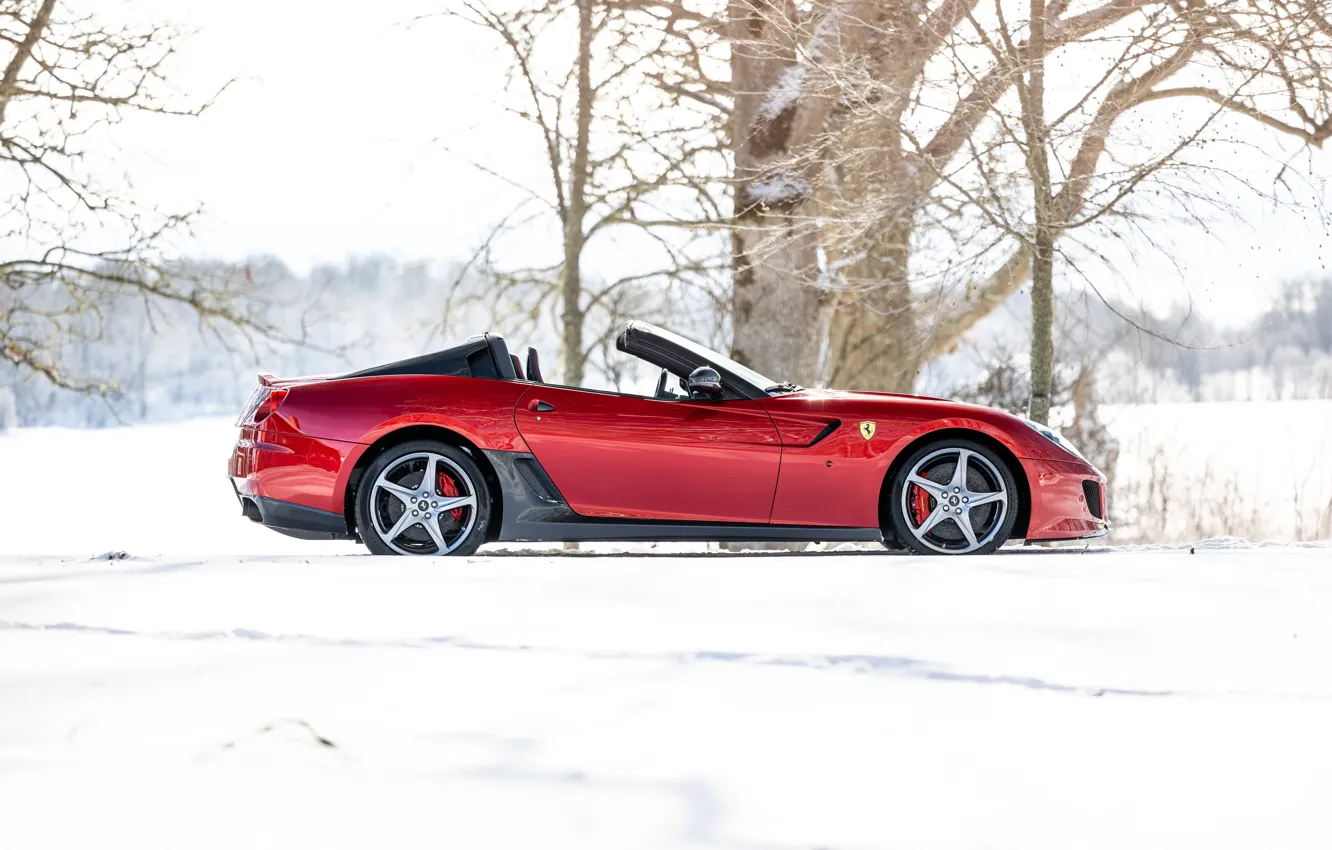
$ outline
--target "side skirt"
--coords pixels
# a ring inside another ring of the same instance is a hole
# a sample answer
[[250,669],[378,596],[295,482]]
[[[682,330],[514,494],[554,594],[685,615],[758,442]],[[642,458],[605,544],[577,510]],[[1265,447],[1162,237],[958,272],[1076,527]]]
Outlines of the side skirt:
[[883,533],[877,528],[777,525],[762,523],[725,523],[585,517],[572,510],[532,454],[522,452],[484,451],[499,478],[503,495],[502,520],[498,540],[504,542],[612,541],[635,542],[665,541],[784,542],[881,542]]

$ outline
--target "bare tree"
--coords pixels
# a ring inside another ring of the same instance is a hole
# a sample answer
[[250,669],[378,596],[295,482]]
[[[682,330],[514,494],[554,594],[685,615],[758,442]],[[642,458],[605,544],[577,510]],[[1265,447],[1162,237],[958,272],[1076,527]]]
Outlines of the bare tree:
[[89,174],[87,152],[126,112],[144,112],[170,116],[196,116],[209,104],[188,102],[170,88],[165,77],[182,33],[168,25],[124,26],[105,20],[94,3],[77,12],[56,0],[3,0],[0,4],[0,170],[7,193],[0,222],[0,358],[67,389],[107,392],[115,376],[97,375],[61,360],[64,341],[100,337],[107,308],[122,298],[135,297],[149,310],[164,304],[186,305],[205,326],[248,334],[271,333],[248,298],[254,290],[246,275],[189,275],[169,257],[174,238],[187,232],[195,211],[163,213],[134,201],[130,185]]
[[[670,289],[684,287],[712,299],[727,259],[708,243],[710,230],[721,226],[726,213],[717,197],[724,193],[725,153],[715,101],[707,92],[678,84],[681,64],[687,61],[697,17],[664,15],[654,6],[604,0],[539,0],[504,11],[469,0],[446,16],[467,21],[493,33],[509,57],[508,111],[532,126],[548,176],[545,187],[520,187],[524,201],[492,234],[477,261],[494,282],[487,296],[499,314],[516,317],[529,328],[557,315],[564,384],[582,385],[591,355],[603,351],[622,307],[649,312],[670,301]],[[597,275],[584,261],[590,243],[615,231],[632,231],[652,257],[624,273]],[[559,257],[547,265],[515,264],[505,258],[503,233],[524,228],[528,235],[549,215],[558,222],[561,238]],[[503,164],[473,163],[497,179],[509,182]],[[589,338],[588,316],[597,316],[595,331]]]
[[[824,380],[866,389],[909,390],[922,363],[953,348],[965,333],[1028,280],[1038,235],[1043,267],[1052,260],[1051,240],[1060,233],[1109,218],[1153,176],[1158,187],[1198,145],[1221,140],[1202,131],[1233,119],[1315,146],[1332,134],[1327,68],[1332,67],[1332,33],[1318,0],[1270,0],[1172,3],[1132,0],[1038,5],[1039,27],[1005,23],[1029,11],[1000,0],[989,9],[976,0],[942,0],[921,6],[864,0],[782,3],[771,0],[730,0],[729,21],[734,98],[735,204],[734,312],[736,352],[759,370],[805,382]],[[1059,61],[1067,78],[1087,85],[1065,113],[1048,122],[1031,99],[1032,158],[1012,140],[1023,139],[1020,111],[1007,105],[1019,80],[1030,94],[1034,58]],[[1182,106],[1164,147],[1129,162],[1143,136],[1125,122],[1163,100]],[[993,217],[993,209],[1011,211],[1016,197],[1043,210],[1039,234],[1020,216]],[[1201,184],[1174,183],[1178,197],[1206,204]],[[1059,176],[1058,184],[1032,192],[1032,170]]]
[[[1033,0],[1028,20],[1007,21],[1001,3],[994,4],[994,38],[977,25],[978,38],[996,62],[1022,70],[1015,77],[1015,95],[993,103],[992,136],[973,139],[973,161],[961,156],[942,180],[981,212],[986,225],[1012,238],[1030,258],[1032,287],[1031,378],[1030,417],[1048,423],[1051,385],[1055,373],[1053,283],[1057,240],[1083,228],[1104,236],[1127,224],[1142,244],[1156,244],[1153,228],[1145,224],[1172,207],[1198,217],[1203,211],[1235,215],[1239,210],[1224,194],[1208,193],[1209,184],[1221,179],[1231,190],[1247,191],[1244,180],[1200,152],[1234,144],[1236,128],[1228,119],[1237,114],[1243,122],[1266,115],[1246,105],[1263,97],[1263,86],[1279,79],[1290,87],[1291,103],[1303,109],[1290,67],[1315,55],[1297,45],[1312,32],[1282,12],[1276,25],[1252,20],[1249,27],[1218,35],[1224,19],[1206,5],[1171,11],[1141,23],[1110,56],[1083,70],[1087,86],[1065,95],[1056,119],[1047,122],[1044,77],[1045,8],[1043,0]],[[1114,124],[1137,107],[1165,98],[1165,83],[1180,74],[1211,77],[1217,98],[1199,97],[1188,112],[1169,114],[1158,109],[1156,122],[1137,142],[1123,138],[1108,169],[1096,164],[1114,133]],[[1031,201],[1005,191],[1012,178],[994,165],[1011,148],[1031,188]],[[1299,69],[1303,81],[1317,80],[1322,66]],[[961,175],[969,171],[981,186],[969,189]],[[1321,93],[1314,91],[1310,102],[1326,113]],[[1077,262],[1065,252],[1065,266],[1076,272]],[[1197,67],[1203,55],[1223,61]],[[1150,209],[1137,201],[1150,196]],[[1063,180],[1053,177],[1051,162]]]

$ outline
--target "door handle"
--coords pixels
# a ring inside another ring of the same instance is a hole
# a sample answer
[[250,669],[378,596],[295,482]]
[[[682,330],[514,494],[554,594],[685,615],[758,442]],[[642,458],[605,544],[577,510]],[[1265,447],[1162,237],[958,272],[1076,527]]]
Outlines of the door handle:
[[556,408],[552,404],[539,400],[534,400],[528,404],[529,411],[539,412],[545,412],[552,411]]

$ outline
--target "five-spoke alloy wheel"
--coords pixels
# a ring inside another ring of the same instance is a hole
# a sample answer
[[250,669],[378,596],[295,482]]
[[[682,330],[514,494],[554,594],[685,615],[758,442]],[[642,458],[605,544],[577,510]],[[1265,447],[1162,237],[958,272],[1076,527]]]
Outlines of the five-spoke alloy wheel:
[[462,449],[432,441],[412,441],[388,449],[372,462],[360,479],[356,499],[357,526],[364,542],[373,554],[429,555],[472,554],[484,541],[490,513],[490,496],[483,476],[475,461]]
[[892,483],[889,516],[892,532],[897,541],[916,554],[983,554],[995,551],[1009,538],[1018,513],[1020,495],[1008,466],[989,448],[964,439],[949,439],[914,450],[901,465]]

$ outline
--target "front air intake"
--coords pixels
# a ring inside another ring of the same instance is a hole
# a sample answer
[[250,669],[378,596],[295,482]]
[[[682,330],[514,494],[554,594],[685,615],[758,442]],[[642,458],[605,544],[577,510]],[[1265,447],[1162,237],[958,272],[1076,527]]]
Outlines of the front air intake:
[[1082,486],[1086,502],[1090,512],[1096,519],[1103,519],[1102,491],[1100,483],[1094,480],[1082,480]]

